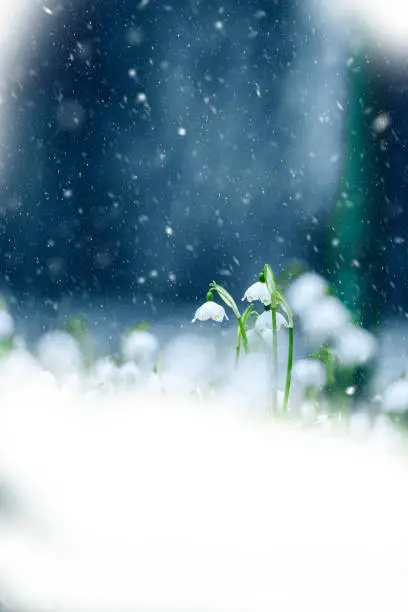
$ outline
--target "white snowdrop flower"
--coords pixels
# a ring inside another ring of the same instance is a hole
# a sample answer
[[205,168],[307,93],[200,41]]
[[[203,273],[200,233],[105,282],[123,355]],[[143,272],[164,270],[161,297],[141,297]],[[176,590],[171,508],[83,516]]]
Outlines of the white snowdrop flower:
[[377,342],[374,336],[366,330],[358,328],[353,326],[346,330],[338,339],[336,346],[336,353],[343,364],[353,366],[362,365],[373,359],[377,351]]
[[329,296],[321,299],[313,304],[313,307],[309,308],[304,314],[303,325],[304,330],[310,341],[315,344],[323,343],[331,340],[335,340],[345,331],[349,324],[350,318],[350,314],[344,305],[335,297]]
[[246,332],[250,350],[252,352],[263,352],[265,349],[265,343],[263,338],[263,334],[258,333],[255,329],[251,329]]
[[296,361],[293,367],[293,378],[297,380],[303,388],[310,388],[321,389],[324,387],[326,380],[326,375],[324,365],[319,360],[313,359],[304,359]]
[[70,373],[80,371],[83,366],[83,358],[79,344],[71,335],[63,331],[56,330],[45,334],[41,339],[38,345],[38,359],[45,369],[51,372],[57,377],[65,377]]
[[247,335],[249,346],[251,352],[262,352],[260,353],[268,352],[272,350],[273,338],[273,333],[271,329],[263,329],[260,331],[252,330],[247,331]]
[[261,301],[265,305],[270,305],[270,296],[267,287],[266,283],[263,283],[258,281],[253,284],[246,290],[242,300],[243,302],[245,299],[249,302],[256,301]]
[[0,340],[10,337],[14,331],[14,322],[12,317],[8,311],[4,309],[0,309]]
[[[271,311],[264,311],[257,319],[255,325],[255,329],[259,334],[269,329],[272,330],[272,315]],[[279,331],[282,326],[287,327],[289,326],[285,318],[279,311],[276,315],[276,319],[277,331]]]
[[220,305],[210,300],[206,302],[196,310],[192,323],[193,323],[197,320],[202,321],[206,321],[210,319],[219,322],[223,322],[224,316],[228,321],[228,317],[226,313],[224,308]]
[[273,338],[273,333],[272,329],[263,329],[262,331],[256,332],[259,336],[264,346],[266,345],[267,348],[270,349],[272,348]]
[[384,411],[390,413],[403,413],[408,410],[408,380],[397,380],[386,389],[383,396],[383,403]]
[[145,330],[134,330],[122,337],[122,353],[126,361],[132,361],[141,364],[147,365],[153,362],[159,347],[158,339],[151,333]]
[[290,286],[287,292],[287,298],[291,307],[295,313],[301,316],[317,301],[324,297],[327,291],[327,282],[320,276],[315,273],[305,273],[293,282]]

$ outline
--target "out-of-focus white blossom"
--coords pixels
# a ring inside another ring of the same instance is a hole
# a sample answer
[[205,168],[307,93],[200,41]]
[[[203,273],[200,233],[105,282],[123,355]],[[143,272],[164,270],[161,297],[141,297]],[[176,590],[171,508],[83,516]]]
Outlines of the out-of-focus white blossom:
[[372,360],[375,356],[377,352],[377,342],[374,336],[366,330],[352,326],[337,339],[336,350],[337,356],[344,365],[353,366],[363,365]]
[[0,340],[6,339],[12,335],[14,331],[14,322],[12,317],[6,309],[2,308],[0,310]]
[[254,329],[251,329],[246,332],[249,345],[250,352],[263,352],[265,349],[265,343],[263,339],[261,334]]
[[292,372],[293,374],[293,378],[299,382],[302,387],[309,388],[321,389],[324,387],[326,380],[326,375],[324,365],[319,360],[313,359],[303,359],[295,362]]
[[145,330],[134,330],[122,337],[122,353],[126,361],[132,361],[141,365],[152,365],[159,347],[158,339],[151,333]]
[[131,386],[139,382],[141,376],[141,372],[139,367],[135,363],[131,362],[127,362],[118,368],[118,374],[119,384],[125,385],[127,386]]
[[302,275],[291,284],[287,292],[287,298],[290,305],[294,312],[301,316],[309,309],[314,306],[316,302],[324,297],[327,291],[328,286],[326,281],[320,276],[315,273],[308,272]]
[[249,346],[251,352],[268,352],[272,350],[273,340],[273,333],[271,329],[264,329],[261,331],[257,331],[254,329],[247,331],[247,335]]
[[[272,330],[272,315],[271,311],[264,311],[257,319],[255,325],[255,329],[259,334],[269,329]],[[277,331],[279,331],[282,326],[287,327],[289,326],[285,318],[281,313],[277,312],[276,315],[276,319]]]
[[197,320],[202,321],[206,321],[210,319],[218,322],[222,322],[225,317],[228,321],[228,317],[226,313],[224,308],[220,305],[212,301],[207,301],[197,309],[193,318],[191,323],[193,323]]
[[313,344],[318,344],[337,339],[340,335],[346,331],[350,321],[350,314],[343,304],[334,297],[330,296],[323,298],[315,303],[304,313],[303,320],[303,326],[305,333]]
[[188,387],[191,381],[195,387],[197,384],[204,385],[210,381],[213,373],[216,362],[216,353],[214,345],[210,340],[192,334],[188,334],[174,339],[166,346],[163,355],[163,373],[169,386],[174,386],[171,380],[185,380]]
[[46,333],[41,339],[38,345],[38,359],[45,369],[53,373],[55,376],[64,378],[69,375],[80,371],[83,367],[83,356],[78,342],[67,332],[57,330]]
[[257,301],[261,301],[265,305],[269,305],[271,300],[268,289],[266,283],[260,282],[258,281],[250,286],[245,292],[244,297],[243,295],[242,301],[247,300],[248,302]]
[[117,367],[113,361],[109,357],[105,357],[97,360],[94,364],[91,371],[90,375],[90,379],[93,384],[97,386],[105,386],[113,383],[117,375]]
[[383,403],[384,411],[390,413],[405,413],[408,409],[408,380],[401,379],[394,382],[386,389],[383,395]]
[[31,387],[35,389],[37,384],[46,386],[45,383],[54,380],[50,373],[44,371],[38,361],[25,349],[18,349],[10,351],[0,362],[0,386],[2,390],[16,388]]
[[312,401],[304,401],[300,406],[300,414],[303,420],[306,422],[314,421],[318,414],[318,407],[316,403]]

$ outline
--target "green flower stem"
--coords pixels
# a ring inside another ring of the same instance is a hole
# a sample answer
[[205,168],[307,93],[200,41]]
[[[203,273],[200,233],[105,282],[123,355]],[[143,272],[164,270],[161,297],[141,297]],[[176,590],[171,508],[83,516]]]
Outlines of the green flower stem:
[[242,338],[245,352],[247,354],[249,351],[248,341],[246,333],[244,324],[241,317],[237,317],[237,319]]
[[284,399],[283,406],[283,413],[287,414],[288,405],[290,389],[291,385],[292,367],[293,361],[293,327],[289,327],[289,335],[288,354],[287,369],[285,389]]
[[273,345],[273,367],[274,371],[273,378],[273,408],[275,415],[277,411],[278,382],[278,357],[277,334],[277,310],[276,306],[271,306],[272,318]]
[[237,337],[237,343],[235,355],[235,367],[238,367],[240,353],[241,345],[241,333],[239,330]]

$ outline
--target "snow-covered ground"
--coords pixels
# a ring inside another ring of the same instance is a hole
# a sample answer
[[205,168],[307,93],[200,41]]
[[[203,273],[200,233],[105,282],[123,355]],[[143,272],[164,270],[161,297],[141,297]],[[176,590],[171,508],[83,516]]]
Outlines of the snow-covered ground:
[[[354,436],[346,438],[339,432],[285,425],[271,419],[266,412],[249,410],[243,398],[252,396],[261,380],[255,369],[251,372],[252,388],[243,382],[243,373],[218,392],[205,399],[185,382],[201,378],[215,360],[212,345],[184,339],[166,351],[164,378],[151,371],[151,364],[139,362],[127,375],[111,362],[102,362],[86,376],[80,374],[80,352],[64,335],[49,336],[39,345],[36,359],[21,346],[3,360],[0,372],[0,476],[2,505],[0,512],[0,587],[3,604],[12,610],[95,611],[127,610],[178,611],[318,611],[398,612],[407,609],[404,581],[408,536],[407,460],[399,447],[384,446],[381,435],[368,435],[366,428],[354,427]],[[146,354],[154,355],[157,348],[147,335],[143,340]],[[134,345],[123,347],[137,361]]]

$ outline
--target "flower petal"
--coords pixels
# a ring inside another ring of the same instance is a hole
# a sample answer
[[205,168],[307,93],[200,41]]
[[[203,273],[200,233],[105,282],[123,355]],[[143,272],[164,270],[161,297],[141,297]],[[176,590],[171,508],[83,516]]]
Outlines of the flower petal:
[[222,306],[218,304],[213,301],[207,301],[198,308],[192,321],[193,322],[198,319],[200,321],[206,321],[210,319],[219,322],[223,321],[224,317],[228,319],[225,310]]
[[[272,329],[272,315],[270,309],[261,314],[258,318],[255,324],[255,328],[260,334],[267,329]],[[281,313],[277,312],[276,315],[277,331],[279,331],[282,326],[287,327],[289,326],[285,318]]]
[[270,304],[270,296],[266,284],[258,281],[251,285],[246,291],[242,299],[243,300],[247,299],[248,303],[257,300],[261,301],[265,305]]

